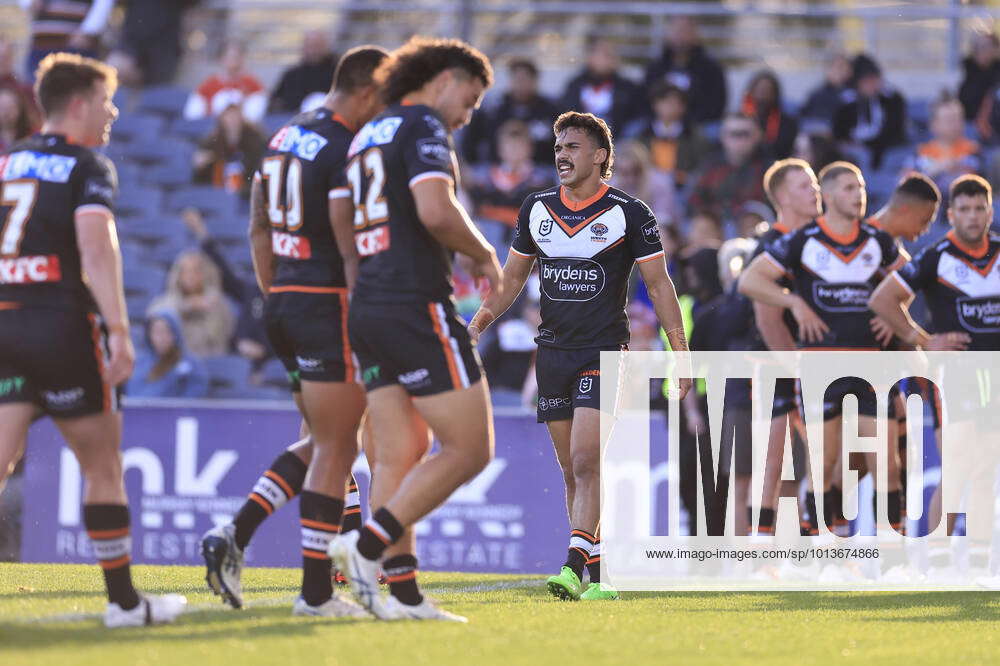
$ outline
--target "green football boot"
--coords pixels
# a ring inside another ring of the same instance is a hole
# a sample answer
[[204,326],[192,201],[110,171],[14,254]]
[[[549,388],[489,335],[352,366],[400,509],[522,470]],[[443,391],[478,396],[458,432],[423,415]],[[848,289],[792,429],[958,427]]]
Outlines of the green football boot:
[[551,576],[547,581],[547,587],[550,593],[554,596],[561,599],[574,601],[579,600],[584,587],[580,579],[570,567],[563,566],[559,575]]
[[584,592],[579,596],[580,600],[594,601],[607,600],[607,601],[620,599],[618,592],[606,584],[604,589],[601,588],[601,584],[592,582]]

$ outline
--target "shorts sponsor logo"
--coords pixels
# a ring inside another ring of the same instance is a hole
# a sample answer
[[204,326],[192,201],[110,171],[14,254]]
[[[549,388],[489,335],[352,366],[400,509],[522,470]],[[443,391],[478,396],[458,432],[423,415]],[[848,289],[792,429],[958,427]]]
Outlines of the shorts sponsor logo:
[[379,379],[380,375],[380,366],[372,366],[365,369],[362,374],[362,378],[365,383],[369,383]]
[[967,298],[959,299],[956,303],[959,320],[964,328],[968,331],[976,333],[994,333],[1000,331],[1000,296],[988,296],[979,298]]
[[655,245],[660,245],[661,241],[659,229],[655,219],[652,219],[645,223],[641,229],[643,238],[648,244]]
[[288,233],[276,231],[272,231],[272,247],[275,255],[287,258],[303,260],[311,258],[311,245],[308,237],[293,235]]
[[75,388],[59,391],[43,391],[42,396],[49,408],[58,410],[61,409],[69,409],[74,407],[82,401],[85,395],[85,391],[83,387],[75,387]]
[[551,342],[555,340],[554,332],[548,329],[540,328],[539,327],[537,339],[541,341],[547,341]]
[[428,369],[424,368],[402,374],[398,376],[398,381],[405,386],[410,387],[422,386],[430,383],[430,373]]
[[403,120],[400,116],[392,116],[371,122],[362,128],[353,140],[349,152],[350,157],[369,147],[387,144],[392,141]]
[[864,312],[868,310],[868,301],[872,289],[865,283],[821,283],[817,282],[813,285],[815,301],[821,309],[830,312]]
[[323,364],[323,361],[319,359],[313,359],[296,356],[296,362],[300,370],[314,370],[322,368]]
[[547,411],[550,409],[558,409],[558,408],[571,406],[572,403],[570,399],[561,397],[547,398],[549,397],[540,397],[538,403],[538,407],[540,411]]
[[0,397],[4,397],[10,395],[15,395],[20,393],[25,383],[25,377],[21,376],[16,376],[14,377],[0,378]]
[[356,246],[360,256],[371,256],[386,250],[390,247],[390,238],[389,227],[386,223],[375,228],[357,233],[355,237]]
[[585,394],[590,392],[593,386],[593,378],[590,376],[585,376],[580,378],[578,388],[579,392]]
[[560,258],[556,259],[542,259],[540,274],[541,291],[552,301],[590,301],[602,292],[606,281],[604,269],[599,263],[588,259],[574,258]]
[[39,153],[31,151],[18,151],[0,160],[0,180],[10,180],[22,178],[32,178],[43,181],[61,183],[67,183],[77,161],[76,158],[62,155]]
[[417,140],[417,153],[420,160],[428,164],[447,168],[451,166],[451,151],[448,145],[440,139],[436,138],[429,138]]
[[57,282],[61,280],[61,274],[59,257],[54,255],[46,256],[27,256],[15,258],[0,259],[0,284],[19,284],[34,283]]

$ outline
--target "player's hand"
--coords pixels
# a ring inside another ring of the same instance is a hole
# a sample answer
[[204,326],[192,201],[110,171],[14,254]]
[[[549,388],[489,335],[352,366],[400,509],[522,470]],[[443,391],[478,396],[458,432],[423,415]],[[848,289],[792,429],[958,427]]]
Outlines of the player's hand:
[[972,338],[966,333],[956,331],[932,335],[929,340],[928,344],[923,348],[927,351],[959,351],[966,350]]
[[466,271],[474,280],[481,293],[484,293],[479,280],[485,279],[489,287],[489,292],[485,293],[495,292],[498,296],[503,291],[502,280],[502,269],[494,251],[490,249],[488,256],[479,261],[475,260],[471,260],[467,265]]
[[684,400],[693,386],[693,382],[691,378],[682,378],[677,381],[678,385],[678,389],[679,400]]
[[131,375],[133,370],[135,355],[131,339],[126,331],[120,330],[115,330],[108,335],[108,345],[110,353],[110,359],[103,369],[102,374],[105,380],[113,386],[118,386],[127,380]]
[[870,327],[877,341],[881,347],[887,347],[895,335],[890,325],[878,315],[870,320]]
[[790,309],[798,325],[800,338],[806,342],[821,342],[830,328],[823,321],[808,305],[803,299],[797,299],[795,305]]

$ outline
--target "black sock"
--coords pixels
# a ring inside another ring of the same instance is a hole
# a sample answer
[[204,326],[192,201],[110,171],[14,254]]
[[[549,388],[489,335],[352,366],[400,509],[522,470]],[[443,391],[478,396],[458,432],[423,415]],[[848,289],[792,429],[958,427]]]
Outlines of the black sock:
[[802,527],[807,530],[807,535],[818,535],[819,522],[815,497],[815,493],[812,491],[807,491],[805,499],[806,505],[806,510],[808,514],[808,524]]
[[356,481],[352,473],[345,497],[345,507],[344,514],[341,525],[341,534],[356,530],[360,530],[362,526],[362,518],[359,493]]
[[131,546],[129,510],[127,506],[114,504],[84,504],[83,509],[83,521],[91,541],[96,558],[103,571],[109,602],[116,603],[125,610],[135,608],[139,603],[139,598],[132,581],[130,571],[130,558]]
[[417,567],[418,562],[415,556],[410,554],[402,554],[387,559],[381,564],[388,580],[391,595],[406,605],[418,605],[423,601],[423,597],[419,590],[416,579]]
[[843,512],[843,498],[842,491],[839,486],[831,486],[830,490],[825,494],[825,500],[829,505],[829,509],[830,521],[827,526],[833,533],[837,534],[837,529],[846,524],[847,522]]
[[582,573],[596,540],[592,534],[583,530],[573,529],[571,534],[567,557],[564,566],[571,568],[578,578],[582,578]]
[[339,532],[339,524],[344,504],[342,500],[310,491],[303,491],[300,498],[301,531],[303,562],[302,596],[308,605],[317,606],[325,602],[332,597],[331,562],[327,554],[329,543]]
[[274,461],[269,469],[259,478],[247,500],[234,519],[236,544],[241,550],[246,548],[255,531],[268,516],[301,492],[308,466],[296,454],[286,450]]
[[773,535],[775,530],[775,510],[771,508],[763,507],[760,510],[757,532],[758,535]]
[[593,583],[600,583],[601,542],[599,537],[591,550],[589,559],[587,559],[586,564],[590,582]]
[[401,538],[404,532],[404,528],[394,516],[384,507],[377,510],[361,530],[357,548],[361,555],[370,560],[377,560],[384,552],[387,547]]

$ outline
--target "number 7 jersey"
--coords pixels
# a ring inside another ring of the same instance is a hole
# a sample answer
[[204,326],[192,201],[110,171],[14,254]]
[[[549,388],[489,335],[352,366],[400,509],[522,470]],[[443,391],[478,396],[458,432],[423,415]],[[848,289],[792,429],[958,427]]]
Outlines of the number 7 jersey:
[[425,105],[392,105],[358,132],[350,148],[347,176],[355,203],[355,240],[361,259],[359,275],[353,298],[373,303],[403,303],[441,301],[451,297],[451,254],[429,232],[419,218],[411,188],[424,180],[436,178],[446,180],[453,189],[455,182],[454,153],[449,134],[437,113]]

